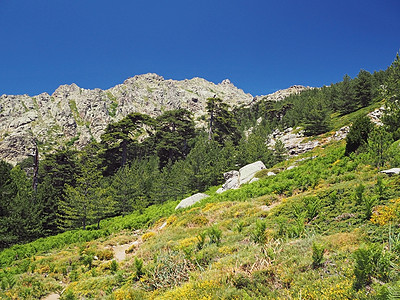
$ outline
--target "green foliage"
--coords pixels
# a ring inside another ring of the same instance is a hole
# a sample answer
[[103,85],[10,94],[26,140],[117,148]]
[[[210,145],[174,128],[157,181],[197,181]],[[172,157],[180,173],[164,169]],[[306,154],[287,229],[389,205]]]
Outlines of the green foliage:
[[141,278],[145,273],[143,265],[143,260],[139,259],[140,258],[135,257],[134,261],[135,271],[135,277],[137,280]]
[[343,80],[340,84],[339,87],[338,108],[342,115],[350,113],[356,110],[357,106],[357,102],[355,98],[354,82],[351,80],[350,76],[346,74],[343,78]]
[[209,140],[213,139],[223,146],[225,140],[230,139],[236,146],[239,141],[241,136],[237,122],[228,104],[224,103],[221,99],[217,98],[208,98],[206,108],[209,115]]
[[203,233],[199,233],[199,235],[197,237],[197,241],[196,246],[197,250],[199,250],[203,249],[203,248],[205,244],[206,238],[206,234],[208,233],[204,232],[201,232]]
[[192,119],[191,114],[189,111],[183,109],[167,111],[156,119],[156,128],[155,137],[156,151],[160,161],[160,166],[163,167],[169,162],[174,162],[187,156],[190,151],[191,144],[194,137],[195,129],[194,123]]
[[215,225],[207,230],[207,235],[209,238],[210,245],[214,243],[218,245],[217,246],[220,244],[222,235],[222,230],[218,228]]
[[376,127],[371,133],[368,140],[368,144],[369,152],[371,160],[378,169],[384,165],[389,158],[389,154],[388,150],[393,141],[390,133],[386,131],[383,127]]
[[320,267],[322,263],[325,250],[325,248],[323,244],[315,242],[313,242],[312,247],[312,259],[313,261],[312,266],[315,268]]
[[357,204],[359,205],[363,203],[364,203],[364,194],[365,186],[361,183],[359,184],[358,184],[355,190],[355,199]]
[[346,137],[346,144],[345,155],[349,155],[350,153],[355,152],[361,147],[361,149],[365,148],[368,141],[369,134],[373,129],[373,124],[368,116],[362,115],[355,120],[350,128],[349,132]]
[[358,290],[372,283],[372,278],[374,277],[386,283],[389,279],[390,275],[389,275],[392,264],[390,260],[390,254],[378,246],[372,245],[366,246],[364,245],[354,252],[354,257],[355,261],[354,272],[355,277],[354,286],[355,289]]
[[368,220],[371,218],[373,210],[373,208],[376,203],[376,198],[374,197],[366,197],[363,199],[364,211],[364,215],[366,220]]
[[77,299],[72,291],[73,290],[66,290],[61,299],[64,300],[75,300]]
[[266,233],[266,222],[264,221],[257,220],[256,224],[255,225],[255,229],[251,232],[250,237],[253,242],[263,245],[266,241],[267,238]]
[[362,107],[366,107],[367,106],[371,103],[373,96],[373,87],[372,76],[369,72],[364,70],[360,70],[355,81],[355,99]]
[[111,273],[113,274],[117,272],[118,268],[118,263],[114,260],[112,260],[110,267]]
[[330,127],[330,111],[325,103],[316,98],[313,97],[308,99],[308,101],[304,103],[305,109],[303,119],[305,134],[309,136],[316,135],[329,131]]

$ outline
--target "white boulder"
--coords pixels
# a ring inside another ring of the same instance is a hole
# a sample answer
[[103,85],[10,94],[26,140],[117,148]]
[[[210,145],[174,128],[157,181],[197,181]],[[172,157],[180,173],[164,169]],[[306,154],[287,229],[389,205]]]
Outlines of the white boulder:
[[400,168],[392,168],[387,170],[383,170],[380,172],[386,174],[390,176],[396,174],[396,175],[400,174]]
[[209,195],[202,193],[197,193],[185,199],[184,199],[176,206],[175,210],[182,208],[186,208],[191,206],[203,199],[209,197]]
[[248,183],[254,176],[257,172],[266,168],[263,162],[259,161],[257,161],[253,163],[245,166],[243,167],[239,170],[239,186],[243,184]]

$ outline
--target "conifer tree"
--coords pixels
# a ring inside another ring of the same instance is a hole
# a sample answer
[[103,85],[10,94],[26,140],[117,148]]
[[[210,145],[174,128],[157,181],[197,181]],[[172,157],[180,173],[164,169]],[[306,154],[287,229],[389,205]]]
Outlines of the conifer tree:
[[66,199],[60,203],[64,218],[64,229],[81,227],[86,230],[86,226],[95,221],[99,227],[101,219],[114,214],[115,210],[115,203],[110,194],[108,186],[102,186],[102,180],[103,178],[100,163],[93,154],[88,151],[83,152],[80,160],[81,166],[80,173],[76,179],[76,185],[73,186],[66,184]]
[[349,75],[346,74],[343,79],[339,86],[338,108],[342,115],[347,114],[356,110],[357,106],[357,103],[355,99],[355,95],[354,90],[353,83]]
[[346,144],[345,155],[348,155],[353,152],[356,152],[359,148],[367,145],[368,139],[370,133],[373,129],[373,124],[368,116],[363,115],[357,118],[353,123],[350,128],[349,132],[346,137]]
[[368,72],[364,70],[360,70],[360,71],[355,81],[355,99],[362,107],[366,107],[367,106],[371,103],[372,99],[372,75]]
[[157,154],[160,160],[160,165],[162,169],[170,160],[172,163],[184,157],[189,153],[191,144],[195,134],[195,126],[189,111],[182,109],[167,111],[156,119],[156,124],[155,141]]
[[223,102],[218,98],[208,98],[206,108],[209,115],[209,140],[213,139],[223,146],[225,140],[230,139],[236,146],[241,138],[237,122],[233,114],[229,109],[229,105]]
[[[103,156],[107,161],[106,162],[108,169],[105,173],[112,174],[120,167],[125,165],[128,160],[133,158],[128,155],[128,150],[132,143],[135,145],[134,150],[137,150],[138,144],[150,136],[151,136],[153,131],[154,121],[150,116],[139,113],[131,113],[121,120],[115,123],[109,123],[104,133],[101,137],[102,143],[106,146],[106,150]],[[132,156],[136,156],[134,152]]]

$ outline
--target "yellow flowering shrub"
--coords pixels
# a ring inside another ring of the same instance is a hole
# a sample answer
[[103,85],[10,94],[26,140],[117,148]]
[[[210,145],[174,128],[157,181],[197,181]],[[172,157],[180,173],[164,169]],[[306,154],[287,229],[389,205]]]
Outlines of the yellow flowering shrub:
[[165,293],[159,297],[159,299],[172,300],[185,300],[189,299],[194,300],[199,300],[216,299],[217,292],[221,289],[221,283],[215,280],[206,280],[201,282],[189,282],[183,285]]
[[149,240],[151,238],[157,234],[154,232],[148,232],[142,235],[142,240],[145,241]]
[[99,250],[96,254],[99,260],[109,260],[113,258],[114,257],[114,253],[113,250],[109,249],[102,249],[104,250]]
[[174,215],[170,215],[172,216],[168,217],[166,221],[168,226],[173,224],[177,221],[177,217]]
[[219,253],[224,254],[226,255],[231,254],[235,251],[237,250],[233,247],[225,246],[223,246],[219,248],[218,251]]
[[137,243],[133,243],[129,248],[125,250],[125,253],[128,254],[133,252],[137,249],[138,245]]
[[392,200],[388,205],[384,206],[378,206],[373,213],[371,218],[371,222],[375,224],[383,226],[384,225],[388,224],[389,222],[398,220],[399,218],[398,212],[400,208],[400,198],[398,199]]
[[179,241],[179,245],[178,248],[181,249],[189,247],[197,243],[198,241],[197,236],[195,237],[191,237],[183,239]]
[[298,294],[301,295],[301,299],[320,300],[340,300],[353,299],[353,284],[352,280],[345,278],[347,279],[341,279],[339,282],[327,285],[327,282],[324,282],[321,280],[314,281],[312,284],[302,287]]

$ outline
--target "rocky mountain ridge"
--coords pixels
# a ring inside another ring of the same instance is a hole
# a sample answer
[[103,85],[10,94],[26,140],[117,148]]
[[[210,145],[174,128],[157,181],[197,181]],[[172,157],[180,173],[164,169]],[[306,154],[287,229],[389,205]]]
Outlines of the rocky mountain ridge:
[[[227,79],[218,84],[213,83],[201,78],[186,79],[181,81],[166,79],[156,74],[150,73],[132,77],[126,80],[121,84],[106,90],[96,89],[91,90],[78,87],[76,84],[62,85],[51,95],[44,93],[31,97],[27,95],[1,95],[0,100],[0,158],[15,165],[31,154],[35,146],[35,141],[39,148],[41,155],[65,146],[73,146],[80,150],[92,140],[99,140],[108,123],[118,121],[131,112],[140,112],[155,117],[169,110],[183,108],[193,112],[195,119],[205,113],[206,99],[215,96],[220,98],[231,106],[249,105],[255,98],[235,86]],[[300,89],[296,86],[283,91],[276,92],[270,96],[261,96],[277,101],[282,99],[282,94],[287,95]]]

